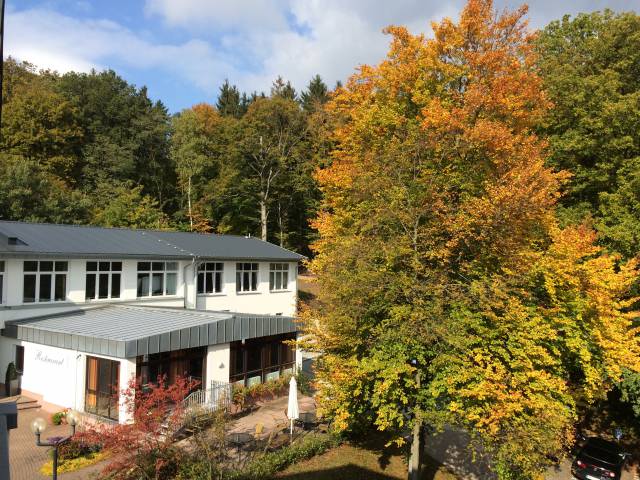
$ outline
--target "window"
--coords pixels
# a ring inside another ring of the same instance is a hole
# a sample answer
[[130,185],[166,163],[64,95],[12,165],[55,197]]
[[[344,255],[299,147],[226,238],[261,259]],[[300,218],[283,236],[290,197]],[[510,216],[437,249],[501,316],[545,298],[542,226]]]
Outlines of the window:
[[66,282],[67,278],[68,262],[64,261],[24,261],[23,303],[62,301],[66,300]]
[[257,291],[258,279],[258,263],[236,263],[236,291],[238,292]]
[[222,292],[223,286],[223,263],[217,262],[207,262],[199,265],[197,289],[198,294],[218,293]]
[[202,384],[207,348],[205,347],[192,348],[154,354],[138,356],[136,360],[136,377],[142,386],[157,383],[159,378],[165,377],[166,381],[168,385],[173,385],[180,377],[198,381]]
[[177,262],[138,262],[137,289],[137,296],[140,297],[170,295],[176,295],[177,289],[177,274],[178,266]]
[[295,333],[282,335],[249,339],[244,342],[238,341],[230,343],[230,382],[248,386],[280,378],[281,376],[294,373],[295,367],[295,350],[291,342],[295,339]]
[[121,280],[122,262],[98,261],[88,261],[86,264],[86,280],[85,299],[90,300],[116,298],[120,298]]
[[288,286],[288,272],[289,268],[287,263],[270,263],[270,291],[282,291],[287,290]]
[[3,302],[3,289],[4,279],[5,263],[4,261],[0,261],[0,304],[4,303]]

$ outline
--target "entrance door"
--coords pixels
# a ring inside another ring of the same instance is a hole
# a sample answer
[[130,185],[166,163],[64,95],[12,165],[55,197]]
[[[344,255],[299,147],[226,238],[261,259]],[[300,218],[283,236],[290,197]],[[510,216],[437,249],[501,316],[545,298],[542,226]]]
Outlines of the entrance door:
[[85,411],[94,414],[118,421],[119,377],[119,362],[95,357],[87,357],[86,393],[85,394]]

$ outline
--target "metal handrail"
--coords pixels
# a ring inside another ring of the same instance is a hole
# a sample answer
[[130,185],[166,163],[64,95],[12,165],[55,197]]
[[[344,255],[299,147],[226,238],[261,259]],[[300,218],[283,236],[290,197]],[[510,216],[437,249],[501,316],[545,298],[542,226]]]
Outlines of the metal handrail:
[[232,386],[229,382],[211,381],[210,388],[197,390],[186,396],[182,403],[184,409],[189,410],[195,407],[199,407],[211,411],[217,410],[222,408],[226,408],[231,404],[232,396]]

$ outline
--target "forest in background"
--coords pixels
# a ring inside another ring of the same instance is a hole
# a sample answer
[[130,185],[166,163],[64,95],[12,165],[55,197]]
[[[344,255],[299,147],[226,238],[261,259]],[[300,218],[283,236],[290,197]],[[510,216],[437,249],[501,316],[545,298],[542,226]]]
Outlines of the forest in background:
[[[216,105],[201,103],[172,116],[162,103],[150,100],[145,87],[134,87],[113,71],[58,74],[9,58],[4,63],[2,137],[0,141],[0,219],[142,228],[160,228],[259,236],[309,256],[316,233],[312,227],[321,196],[313,172],[331,163],[337,120],[322,107],[332,93],[320,76],[313,77],[304,91],[298,93],[287,80],[276,79],[269,93],[243,93],[226,81],[220,88]],[[537,37],[538,69],[553,107],[537,128],[549,141],[548,165],[571,172],[558,213],[564,225],[589,220],[599,232],[601,243],[629,258],[638,252],[640,237],[640,87],[640,21],[637,14],[604,11],[551,22]]]
[[309,244],[313,236],[309,221],[314,216],[319,194],[312,173],[329,149],[324,145],[325,121],[322,106],[328,98],[328,88],[319,76],[314,77],[306,90],[298,94],[290,83],[279,78],[274,81],[270,93],[241,94],[236,87],[226,82],[222,85],[216,105],[202,103],[171,116],[163,104],[149,99],[146,88],[136,88],[112,71],[60,74],[49,71],[37,71],[34,65],[9,58],[4,63],[4,102],[0,162],[0,219],[97,225],[111,227],[149,228],[254,235],[302,253],[309,253]]

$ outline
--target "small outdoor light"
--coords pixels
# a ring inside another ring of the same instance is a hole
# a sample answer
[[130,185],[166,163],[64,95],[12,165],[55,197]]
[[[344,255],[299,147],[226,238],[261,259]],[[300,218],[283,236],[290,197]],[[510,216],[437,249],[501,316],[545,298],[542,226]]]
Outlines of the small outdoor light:
[[53,480],[57,480],[58,454],[58,447],[68,441],[75,433],[76,426],[80,417],[77,412],[71,409],[65,416],[67,422],[71,427],[71,435],[66,437],[51,437],[45,442],[41,442],[41,434],[46,430],[47,424],[43,418],[39,417],[33,420],[30,425],[30,429],[36,436],[36,446],[53,447],[53,463],[52,476]]

